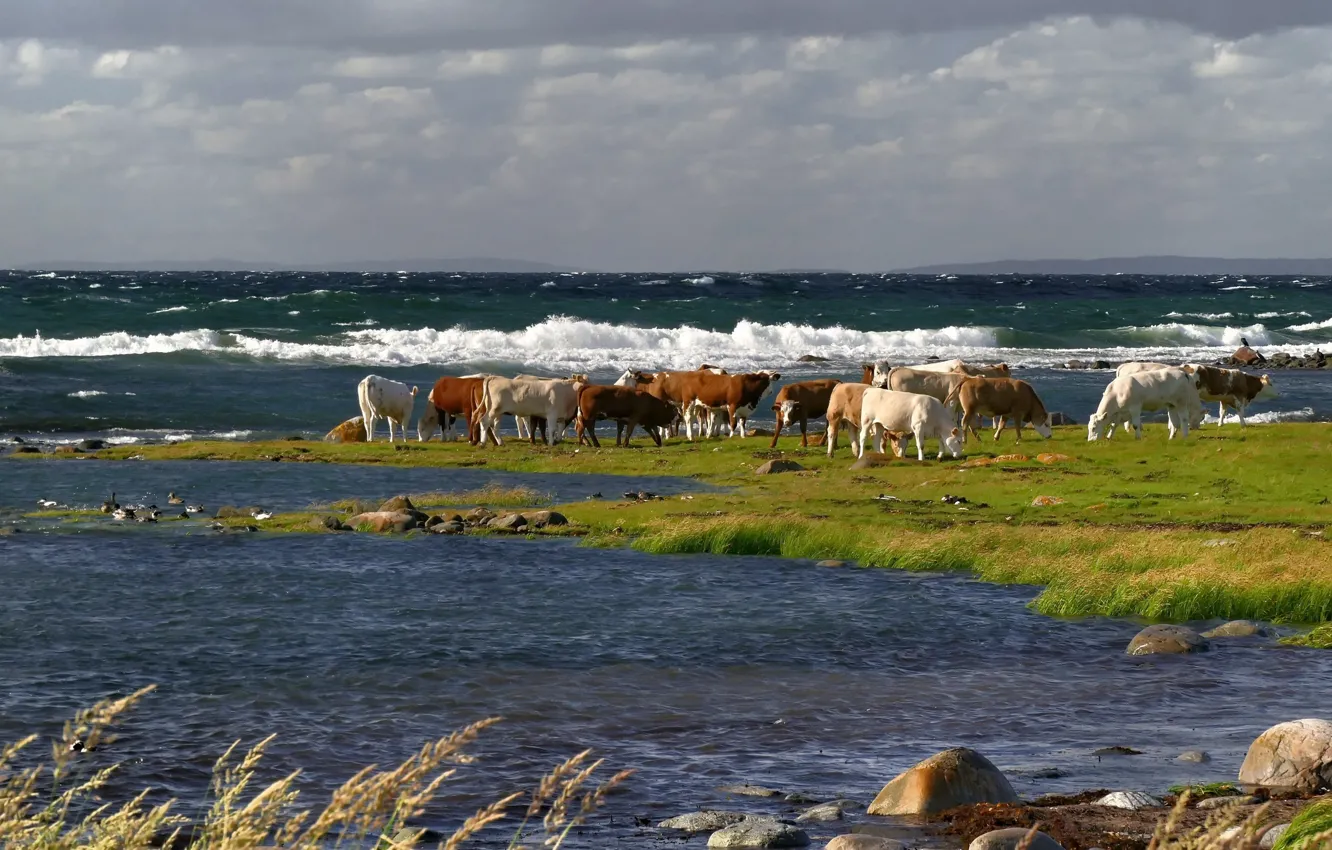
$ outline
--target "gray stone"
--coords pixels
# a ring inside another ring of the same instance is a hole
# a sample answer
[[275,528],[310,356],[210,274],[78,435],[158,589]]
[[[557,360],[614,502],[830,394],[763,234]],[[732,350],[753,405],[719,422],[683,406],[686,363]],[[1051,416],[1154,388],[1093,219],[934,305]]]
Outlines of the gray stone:
[[847,563],[844,561],[833,559],[819,561],[815,566],[832,568],[845,567]]
[[1176,759],[1177,761],[1191,763],[1207,763],[1211,761],[1211,757],[1207,752],[1199,750],[1191,750],[1181,753]]
[[437,524],[429,529],[432,533],[439,534],[459,534],[465,531],[465,525],[459,522],[449,521]]
[[952,748],[922,761],[893,779],[881,790],[868,809],[869,814],[879,816],[930,814],[972,803],[1016,803],[1019,798],[1004,774],[981,754],[968,748]]
[[704,810],[674,817],[657,823],[657,828],[682,831],[691,833],[712,832],[735,824],[747,819],[748,815],[738,812],[711,810]]
[[444,524],[447,521],[441,516],[436,515],[428,518],[423,525],[428,531],[438,525]]
[[[1025,843],[1029,829],[1019,827],[991,831],[976,838],[970,843],[968,850],[1014,850]],[[1063,850],[1062,846],[1046,833],[1037,831],[1027,847],[1031,850]]]
[[1290,823],[1282,823],[1271,827],[1262,836],[1259,843],[1259,847],[1268,850],[1274,847],[1277,842],[1290,826]]
[[1261,734],[1249,748],[1238,775],[1239,781],[1245,785],[1287,788],[1311,793],[1332,787],[1332,722],[1321,719],[1303,719],[1279,724]]
[[839,800],[821,804],[808,809],[795,819],[800,823],[818,823],[838,821],[843,819],[843,807],[848,802]]
[[795,461],[776,459],[767,461],[761,465],[755,470],[755,474],[761,475],[800,471],[804,470],[803,466]]
[[530,525],[535,528],[542,528],[548,526],[565,526],[569,524],[568,520],[565,516],[558,512],[549,510],[543,510],[530,513],[527,515]]
[[835,836],[826,845],[824,850],[906,850],[907,846],[903,841],[875,835],[858,833]]
[[1248,620],[1235,620],[1201,633],[1202,638],[1246,637],[1253,636],[1270,636],[1273,632],[1263,624]]
[[707,846],[711,848],[795,848],[809,846],[810,840],[807,833],[797,827],[769,818],[749,818],[711,834]]
[[518,531],[524,528],[529,524],[527,520],[522,514],[509,514],[502,516],[493,518],[485,523],[486,527],[499,530]]
[[339,531],[346,530],[346,528],[338,517],[330,515],[326,515],[314,518],[311,522],[313,527],[317,530]]
[[783,792],[772,788],[750,784],[735,784],[722,786],[717,789],[719,792],[742,796],[769,798],[783,796]]
[[1158,808],[1164,805],[1162,801],[1148,794],[1137,791],[1117,791],[1108,794],[1094,802],[1097,805],[1134,811],[1150,808]]
[[481,524],[495,517],[496,514],[482,507],[477,507],[468,512],[465,516],[465,521],[469,524]]
[[379,533],[391,532],[402,533],[415,528],[420,524],[416,514],[405,512],[371,512],[357,515],[348,520],[348,525],[352,528],[358,530],[365,528],[371,531]]
[[1165,624],[1156,624],[1144,628],[1133,638],[1126,650],[1127,654],[1137,656],[1153,654],[1178,654],[1205,651],[1210,648],[1208,642],[1195,631],[1184,626]]
[[1199,801],[1195,807],[1202,809],[1215,809],[1235,805],[1254,805],[1261,802],[1261,798],[1251,795],[1232,794],[1207,798]]
[[387,500],[377,508],[379,512],[416,512],[416,508],[407,495],[398,495]]

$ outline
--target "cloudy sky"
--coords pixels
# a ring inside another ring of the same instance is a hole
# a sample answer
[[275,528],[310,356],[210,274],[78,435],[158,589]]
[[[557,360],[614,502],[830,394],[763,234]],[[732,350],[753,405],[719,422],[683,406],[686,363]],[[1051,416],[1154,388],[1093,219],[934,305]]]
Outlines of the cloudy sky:
[[0,0],[0,262],[231,258],[281,262],[467,256],[515,257],[605,269],[830,267],[873,270],[944,261],[1166,253],[1236,256],[1329,256],[1332,248],[1332,3],[1322,0],[596,0]]

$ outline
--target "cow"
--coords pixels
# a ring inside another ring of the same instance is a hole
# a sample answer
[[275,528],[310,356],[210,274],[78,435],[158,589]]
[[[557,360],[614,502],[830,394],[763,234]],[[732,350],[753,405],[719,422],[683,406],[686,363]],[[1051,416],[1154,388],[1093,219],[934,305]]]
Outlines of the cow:
[[942,372],[917,369],[913,367],[898,367],[890,370],[886,377],[886,383],[877,386],[899,392],[907,392],[927,395],[937,399],[947,406],[955,406],[957,389],[969,377],[963,372]]
[[[533,416],[534,417],[515,417],[515,428],[520,439],[530,439],[534,445],[536,441],[535,437],[538,430],[541,434],[544,442],[547,437],[547,424],[545,418]],[[567,380],[574,383],[588,384],[589,380],[587,375],[583,373],[573,373]],[[514,378],[544,380],[543,376],[524,374],[517,374]],[[560,435],[561,439],[565,438],[570,422],[566,421],[561,428]]]
[[822,417],[826,414],[832,392],[841,382],[835,379],[821,379],[789,384],[781,388],[777,395],[773,405],[776,421],[770,448],[776,446],[783,427],[788,427],[798,421],[800,425],[802,447],[808,447],[807,428],[808,419]]
[[1007,363],[1001,363],[986,365],[971,365],[960,359],[953,359],[932,362],[910,366],[909,368],[922,371],[945,372],[959,372],[974,377],[1011,378],[1011,371]]
[[1116,377],[1161,369],[1174,368],[1181,368],[1170,364],[1156,362],[1142,361],[1131,361],[1121,364],[1116,370],[1115,375]]
[[672,404],[636,387],[606,386],[593,385],[583,387],[579,393],[576,429],[580,444],[588,437],[592,445],[601,448],[594,429],[598,419],[614,419],[617,424],[616,446],[621,445],[621,432],[628,428],[623,437],[623,445],[627,448],[635,426],[642,425],[658,447],[662,446],[662,433],[676,418],[676,409]]
[[954,458],[962,457],[961,433],[948,410],[939,400],[929,396],[870,387],[864,390],[860,416],[859,448],[862,455],[872,433],[876,443],[881,442],[885,435],[895,433],[910,433],[916,442],[918,460],[924,461],[924,447],[926,439],[935,438],[940,442],[939,459],[943,459],[945,452],[951,453]]
[[390,444],[394,438],[393,425],[397,424],[402,437],[406,441],[406,425],[410,420],[418,388],[375,375],[368,375],[358,385],[358,400],[364,423],[368,442],[372,440],[376,419],[387,419]]
[[560,439],[560,423],[566,424],[576,417],[578,405],[578,392],[584,384],[563,379],[509,378],[493,376],[485,379],[479,414],[481,445],[485,445],[488,438],[493,439],[496,445],[503,445],[498,433],[498,426],[502,416],[509,413],[517,417],[541,417],[552,426],[544,440],[551,446]]
[[438,380],[427,397],[428,403],[417,424],[418,441],[425,442],[432,437],[436,428],[440,428],[442,437],[446,442],[453,438],[453,424],[461,417],[465,423],[468,440],[474,445],[480,440],[477,425],[476,408],[480,404],[483,385],[486,375],[471,375],[460,377],[445,376]]
[[1191,425],[1195,427],[1201,422],[1202,412],[1196,377],[1180,369],[1168,368],[1141,372],[1117,377],[1109,383],[1095,412],[1088,420],[1088,441],[1098,440],[1104,431],[1106,437],[1111,437],[1116,426],[1121,423],[1132,423],[1136,439],[1142,439],[1141,415],[1143,411],[1166,409],[1169,423],[1169,435],[1172,440],[1178,431],[1186,439]]
[[963,437],[965,442],[968,432],[974,434],[979,442],[978,428],[982,416],[994,417],[996,428],[994,438],[996,443],[1010,419],[1016,425],[1017,443],[1021,443],[1022,423],[1029,422],[1042,437],[1048,439],[1052,436],[1048,413],[1031,385],[1024,381],[1008,378],[971,377],[961,382],[946,404],[959,403],[963,413]]
[[1198,377],[1198,387],[1201,401],[1218,403],[1219,425],[1223,425],[1226,418],[1226,407],[1233,408],[1237,413],[1241,427],[1245,426],[1244,411],[1252,401],[1277,398],[1279,394],[1268,375],[1257,377],[1238,370],[1193,364],[1189,364],[1184,367]]
[[[830,394],[829,402],[825,415],[827,426],[825,441],[827,454],[831,458],[836,447],[841,427],[844,423],[850,426],[852,433],[850,443],[854,455],[859,457],[858,433],[860,426],[860,411],[864,391],[871,386],[865,382],[859,383],[845,382],[836,386]],[[868,364],[864,368],[872,374],[873,366]]]
[[882,388],[885,384],[887,376],[892,367],[887,360],[880,360],[862,364],[862,378],[861,383]]
[[771,372],[752,373],[735,375],[719,375],[708,372],[658,372],[646,388],[651,394],[676,406],[684,420],[687,439],[693,441],[693,422],[700,409],[726,409],[732,435],[744,435],[743,425],[756,408],[774,380],[778,380],[781,375]]

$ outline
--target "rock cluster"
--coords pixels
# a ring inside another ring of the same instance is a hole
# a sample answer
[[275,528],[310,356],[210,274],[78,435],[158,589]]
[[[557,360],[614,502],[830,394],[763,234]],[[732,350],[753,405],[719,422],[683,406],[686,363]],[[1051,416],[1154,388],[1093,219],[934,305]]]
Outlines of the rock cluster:
[[[522,532],[553,526],[569,525],[568,519],[558,512],[549,510],[499,514],[482,507],[474,508],[466,514],[430,515],[417,509],[408,496],[402,495],[389,499],[376,509],[367,510],[364,503],[356,502],[351,510],[353,514],[344,527],[381,533],[401,533],[417,529],[424,529],[436,534],[458,534],[470,529],[489,529],[499,531]],[[335,518],[326,517],[315,520],[316,525],[332,528],[328,521]]]

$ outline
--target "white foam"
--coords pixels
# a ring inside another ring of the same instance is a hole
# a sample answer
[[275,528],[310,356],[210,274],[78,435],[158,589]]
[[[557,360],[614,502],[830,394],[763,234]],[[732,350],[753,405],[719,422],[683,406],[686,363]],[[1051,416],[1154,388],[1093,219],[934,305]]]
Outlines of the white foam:
[[1332,319],[1328,319],[1320,322],[1313,322],[1295,325],[1290,326],[1287,330],[1298,332],[1305,332],[1332,328]]
[[1260,287],[1245,285],[1238,285],[1236,286],[1222,287],[1219,291],[1257,290]]
[[555,288],[557,285],[555,281],[547,281],[540,284],[540,288]]
[[1248,338],[1253,345],[1270,345],[1271,340],[1264,325],[1258,324],[1242,327],[1221,327],[1174,322],[1141,327],[1124,327],[1117,331],[1133,338],[1186,345],[1223,346],[1233,347],[1240,345],[1242,338]]
[[[1306,407],[1299,410],[1289,411],[1271,411],[1255,414],[1246,414],[1245,423],[1257,424],[1287,422],[1308,422],[1315,421],[1317,417],[1313,408]],[[1234,410],[1227,410],[1226,427],[1238,426],[1238,420]],[[1209,413],[1204,418],[1204,424],[1216,425],[1219,421],[1217,417]],[[1215,409],[1216,404],[1206,405]]]
[[691,285],[708,286],[715,284],[715,278],[707,275],[705,275],[695,278],[686,278],[684,282]]
[[186,350],[217,350],[223,347],[223,337],[213,330],[201,329],[168,334],[158,334],[142,336],[119,332],[72,339],[50,339],[35,335],[31,337],[21,336],[0,339],[0,357],[91,357],[164,353]]
[[1188,313],[1173,312],[1166,314],[1166,318],[1193,318],[1208,321],[1220,321],[1234,318],[1234,314],[1229,312],[1221,313]]
[[178,312],[184,312],[189,311],[190,308],[186,306],[175,306],[156,310],[151,312],[150,315]]
[[74,398],[90,398],[108,395],[106,392],[98,390],[84,390],[82,391],[78,391],[67,394],[67,397]]
[[1258,313],[1253,316],[1256,318],[1261,319],[1282,318],[1311,317],[1311,314],[1305,311],[1295,311],[1291,312],[1270,312]]
[[56,272],[46,272],[48,273],[38,274],[33,276],[34,278],[43,279],[53,279],[57,277]]

